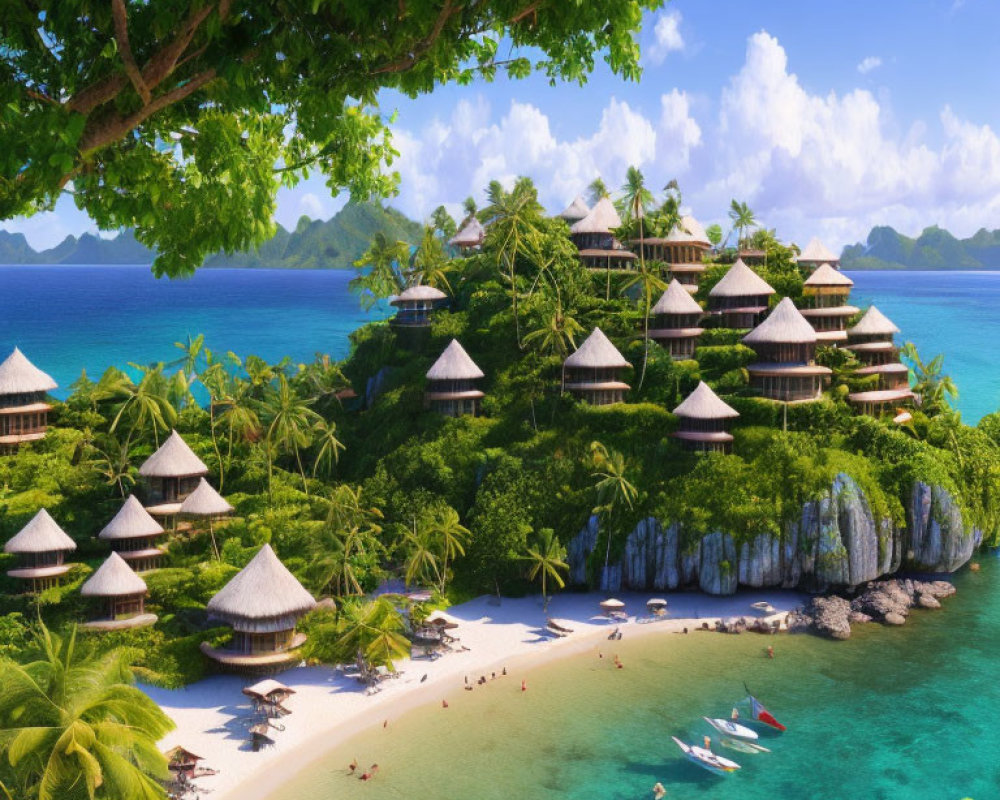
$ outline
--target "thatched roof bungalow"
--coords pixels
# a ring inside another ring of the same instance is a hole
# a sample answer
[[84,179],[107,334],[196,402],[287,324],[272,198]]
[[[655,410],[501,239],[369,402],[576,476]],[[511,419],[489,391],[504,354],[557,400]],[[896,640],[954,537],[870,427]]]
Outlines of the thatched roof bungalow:
[[700,326],[700,322],[705,313],[698,303],[675,277],[651,310],[651,321],[647,336],[666,349],[675,360],[692,358],[699,337],[704,329]]
[[172,516],[178,513],[182,502],[196,487],[200,478],[208,474],[208,468],[192,450],[175,429],[158,449],[139,467],[139,474],[144,480],[147,512],[156,516]]
[[810,322],[817,334],[818,342],[826,344],[837,344],[847,341],[846,325],[847,320],[857,314],[859,309],[848,304],[853,281],[827,263],[823,263],[803,283],[803,307],[800,312]]
[[839,270],[840,264],[840,259],[820,241],[818,237],[813,237],[795,260],[800,267],[814,270],[823,264],[829,264],[831,267]]
[[805,402],[821,398],[824,382],[831,373],[829,368],[814,363],[817,339],[816,332],[787,296],[775,308],[767,318],[743,338],[743,342],[756,352],[758,361],[748,368],[752,385],[764,398],[784,402]]
[[253,671],[278,669],[299,659],[296,650],[305,642],[305,635],[294,631],[297,620],[316,606],[315,600],[281,562],[269,545],[265,544],[252,560],[209,601],[207,609],[210,616],[231,626],[235,634],[226,648],[214,648],[205,642],[200,649],[210,658],[230,668]]
[[705,265],[704,260],[711,250],[711,246],[704,228],[699,221],[690,215],[684,215],[665,238],[653,237],[644,239],[643,246],[647,259],[667,263],[671,277],[677,279],[688,292],[696,293]]
[[157,615],[145,613],[144,602],[147,591],[146,584],[117,552],[112,552],[104,562],[88,579],[80,588],[81,596],[100,599],[105,612],[103,616],[86,623],[84,627],[97,630],[116,630],[146,626],[155,623]]
[[571,225],[583,219],[590,213],[590,209],[582,197],[578,195],[558,216],[566,221]]
[[416,285],[406,289],[397,296],[390,300],[390,304],[398,308],[397,314],[389,321],[393,327],[406,329],[430,327],[433,311],[447,303],[447,295],[437,288],[425,285]]
[[739,417],[739,413],[719,398],[705,382],[701,381],[698,385],[673,412],[679,419],[679,425],[673,436],[681,441],[686,449],[701,452],[714,452],[729,453],[732,448],[733,436],[728,432],[731,421]]
[[182,502],[180,510],[181,515],[209,518],[218,518],[232,513],[234,508],[222,495],[211,486],[206,479],[202,478],[193,492]]
[[624,401],[624,393],[631,387],[620,379],[622,371],[631,365],[611,342],[599,327],[595,329],[577,350],[564,361],[563,370],[563,388],[591,405],[606,405]]
[[636,258],[635,254],[623,248],[612,232],[623,225],[621,219],[611,200],[605,196],[599,200],[585,217],[573,224],[570,229],[571,238],[578,248],[581,260],[589,269],[628,269]]
[[78,545],[61,529],[45,508],[39,510],[25,526],[4,545],[4,552],[17,556],[17,565],[7,572],[8,576],[23,582],[25,591],[37,592],[59,584],[60,578],[68,572],[73,565],[65,562],[65,555],[76,550]]
[[477,381],[483,378],[484,374],[456,339],[452,340],[426,374],[427,384],[424,396],[426,407],[446,416],[478,415],[484,394],[476,385]]
[[775,290],[741,259],[738,259],[720,280],[709,292],[709,313],[721,317],[721,323],[723,327],[738,329],[750,329],[756,325],[767,310],[769,297],[775,294]]
[[110,542],[113,551],[122,557],[135,571],[142,571],[158,568],[163,551],[156,540],[164,534],[164,529],[145,509],[135,495],[130,495],[113,518],[99,533],[97,538]]
[[873,305],[869,308],[856,325],[847,330],[847,348],[853,352],[862,365],[854,374],[861,376],[878,375],[876,389],[853,393],[848,396],[849,401],[863,413],[875,414],[888,405],[910,402],[914,396],[909,384],[908,368],[899,361],[899,352],[893,337],[900,329]]
[[468,221],[448,242],[449,245],[460,248],[464,251],[479,248],[485,239],[485,230],[482,224],[477,218],[473,216]]
[[47,414],[51,407],[47,400],[47,393],[57,388],[56,382],[47,374],[35,367],[16,346],[13,351],[0,365],[0,454],[14,451],[23,443],[40,440],[45,436],[47,428]]

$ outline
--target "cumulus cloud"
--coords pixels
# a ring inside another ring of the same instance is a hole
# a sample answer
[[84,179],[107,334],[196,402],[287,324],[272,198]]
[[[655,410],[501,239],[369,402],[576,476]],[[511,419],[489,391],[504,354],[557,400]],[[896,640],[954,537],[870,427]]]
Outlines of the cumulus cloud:
[[680,27],[682,16],[678,10],[672,10],[668,12],[661,12],[658,16],[653,28],[654,41],[648,50],[648,59],[655,64],[662,63],[669,53],[681,51],[685,49],[685,41],[681,32]]
[[321,218],[324,214],[324,205],[320,198],[314,193],[308,192],[299,199],[299,212],[314,219]]
[[877,56],[868,56],[858,63],[857,67],[857,71],[862,74],[866,74],[874,70],[882,65],[882,59]]

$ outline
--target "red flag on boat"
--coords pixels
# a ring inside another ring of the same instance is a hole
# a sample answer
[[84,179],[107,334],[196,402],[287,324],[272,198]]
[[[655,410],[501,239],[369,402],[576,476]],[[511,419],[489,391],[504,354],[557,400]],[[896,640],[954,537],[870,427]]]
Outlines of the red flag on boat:
[[779,730],[780,731],[785,731],[786,727],[777,721],[759,701],[751,695],[750,698],[752,714],[752,718]]

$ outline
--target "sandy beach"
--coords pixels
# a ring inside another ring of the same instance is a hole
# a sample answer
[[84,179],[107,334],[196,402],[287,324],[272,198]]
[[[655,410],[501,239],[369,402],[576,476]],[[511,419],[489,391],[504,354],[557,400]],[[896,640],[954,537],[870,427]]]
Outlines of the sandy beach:
[[[376,725],[388,724],[416,706],[461,701],[466,677],[473,686],[480,676],[510,681],[530,680],[532,666],[594,648],[618,625],[597,614],[601,594],[560,595],[552,599],[548,615],[566,622],[574,633],[559,639],[546,635],[540,597],[504,599],[498,604],[495,597],[482,597],[447,610],[461,622],[454,651],[434,661],[420,659],[400,661],[398,677],[384,680],[376,694],[366,694],[363,685],[330,667],[297,667],[277,676],[297,693],[285,703],[292,713],[278,722],[285,730],[273,731],[274,745],[254,753],[248,744],[251,705],[240,689],[253,682],[237,676],[215,676],[179,690],[142,687],[178,725],[160,744],[164,750],[178,744],[204,758],[203,765],[219,772],[196,780],[196,785],[219,800],[264,800],[298,771],[357,733]],[[793,591],[742,592],[734,597],[713,597],[698,593],[669,593],[669,618],[647,624],[636,623],[636,615],[644,617],[647,594],[622,594],[630,619],[619,627],[624,638],[678,632],[734,616],[752,617],[751,602],[767,601],[775,608],[778,619],[803,602],[804,596]],[[499,677],[506,666],[508,677]]]

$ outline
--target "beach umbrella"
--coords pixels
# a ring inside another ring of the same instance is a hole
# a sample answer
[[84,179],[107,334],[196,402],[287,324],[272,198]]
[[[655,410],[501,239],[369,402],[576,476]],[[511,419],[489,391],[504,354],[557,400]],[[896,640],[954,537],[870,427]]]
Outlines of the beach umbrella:
[[605,610],[620,610],[625,607],[625,603],[617,599],[611,598],[601,602],[600,607]]
[[424,623],[430,625],[443,629],[453,629],[459,627],[459,620],[443,611],[437,610],[432,612],[425,618]]
[[646,605],[650,608],[665,608],[668,604],[667,600],[662,598],[652,598],[647,601]]

